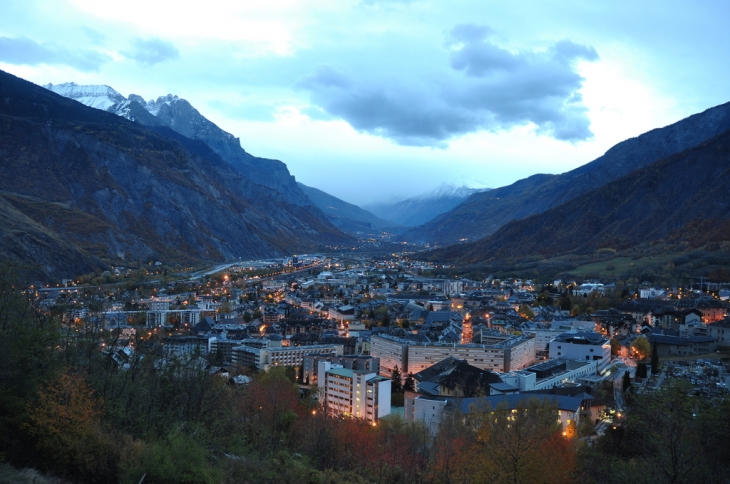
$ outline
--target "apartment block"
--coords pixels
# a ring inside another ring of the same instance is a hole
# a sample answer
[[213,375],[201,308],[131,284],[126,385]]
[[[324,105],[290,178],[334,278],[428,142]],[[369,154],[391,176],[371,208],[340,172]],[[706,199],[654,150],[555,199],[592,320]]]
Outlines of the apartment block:
[[318,361],[318,380],[325,383],[320,386],[328,414],[332,416],[354,417],[374,422],[390,413],[391,387],[392,381],[374,372],[348,369],[333,365],[326,361]]
[[378,374],[380,373],[380,360],[371,356],[357,355],[338,355],[316,354],[308,354],[303,357],[303,375],[304,381],[310,384],[317,384],[319,380],[318,369],[318,363],[325,360],[335,366],[338,365],[346,369],[368,371]]
[[316,345],[296,347],[269,347],[255,348],[247,346],[240,346],[233,348],[232,352],[233,356],[233,363],[254,367],[261,371],[265,371],[274,366],[292,366],[297,367],[302,365],[304,356],[308,354],[318,354],[333,355],[340,354],[344,351],[342,345]]
[[478,368],[498,372],[507,372],[523,368],[535,363],[535,347],[534,338],[529,336],[523,337],[505,336],[491,340],[489,344],[475,344],[429,343],[415,342],[387,335],[373,335],[371,339],[371,355],[380,358],[382,375],[388,376],[392,374],[393,368],[397,365],[403,374],[419,372],[449,357],[465,360],[470,364]]

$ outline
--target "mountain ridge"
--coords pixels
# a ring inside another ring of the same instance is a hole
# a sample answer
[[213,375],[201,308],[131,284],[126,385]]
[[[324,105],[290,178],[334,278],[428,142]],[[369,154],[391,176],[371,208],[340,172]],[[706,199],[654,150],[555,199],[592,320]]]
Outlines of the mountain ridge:
[[[186,137],[203,141],[215,152],[234,167],[240,174],[260,185],[266,186],[276,191],[277,199],[304,206],[313,204],[300,190],[285,164],[281,161],[253,156],[241,146],[239,138],[223,130],[204,116],[186,100],[176,95],[170,94],[146,101],[140,96],[132,93],[127,99],[109,86],[87,85],[80,85],[73,83],[56,84],[48,84],[43,87],[87,105],[97,104],[106,106],[104,110],[147,126],[167,126]],[[91,97],[88,93],[96,93],[99,99]]]
[[465,239],[474,240],[488,236],[510,221],[524,218],[560,205],[630,172],[666,157],[690,148],[725,131],[730,128],[730,103],[725,103],[688,117],[662,128],[657,128],[617,144],[600,157],[580,167],[560,175],[537,174],[507,186],[472,195],[455,208],[438,216],[431,221],[407,231],[400,236],[399,240],[413,242],[427,242],[445,245]]
[[323,211],[334,225],[350,235],[361,237],[380,237],[384,231],[391,232],[403,229],[390,221],[381,219],[370,212],[356,205],[348,203],[321,190],[297,182],[301,189],[318,208]]
[[[313,204],[304,206],[267,196],[272,190],[244,177],[202,141],[190,139],[164,126],[150,128],[105,111],[88,107],[4,72],[0,71],[0,136],[0,162],[4,175],[0,180],[1,220],[13,220],[12,227],[3,226],[0,235],[0,253],[5,258],[35,265],[37,272],[54,277],[69,277],[104,264],[146,260],[150,258],[170,260],[225,260],[267,257],[314,250],[328,243],[346,243],[352,239],[336,229]],[[24,244],[32,238],[34,250],[25,250]]]
[[726,189],[730,182],[730,129],[693,147],[638,169],[559,206],[520,220],[513,220],[488,237],[477,241],[447,247],[431,252],[433,258],[468,263],[483,263],[491,260],[518,259],[528,257],[555,257],[567,254],[588,254],[601,249],[621,251],[642,245],[661,243],[697,248],[709,243],[720,243],[730,250],[730,192]]

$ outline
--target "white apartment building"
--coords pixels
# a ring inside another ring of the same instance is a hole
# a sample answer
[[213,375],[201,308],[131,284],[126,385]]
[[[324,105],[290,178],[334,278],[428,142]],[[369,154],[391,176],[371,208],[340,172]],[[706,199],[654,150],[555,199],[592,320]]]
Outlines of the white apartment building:
[[600,334],[592,332],[570,332],[562,334],[551,341],[549,345],[549,355],[550,359],[558,358],[560,357],[570,359],[588,361],[598,361],[598,371],[602,370],[610,361],[611,355],[611,349],[609,340]]
[[329,416],[346,416],[358,418],[373,422],[391,413],[391,380],[378,375],[377,373],[364,370],[352,370],[333,365],[326,361],[320,361],[318,364],[319,382],[325,382],[321,389]]
[[373,335],[371,339],[371,355],[380,358],[381,366],[381,375],[390,376],[396,364],[403,375],[419,372],[451,356],[463,360],[478,368],[498,372],[507,372],[529,366],[535,363],[535,341],[533,337],[523,337],[505,336],[489,344],[420,343],[386,335]]
[[[525,333],[535,336],[535,349],[537,353],[543,352],[544,353],[548,352],[548,346],[551,341],[565,332],[565,330],[555,329],[533,329],[525,331]],[[591,322],[591,324],[595,324]]]

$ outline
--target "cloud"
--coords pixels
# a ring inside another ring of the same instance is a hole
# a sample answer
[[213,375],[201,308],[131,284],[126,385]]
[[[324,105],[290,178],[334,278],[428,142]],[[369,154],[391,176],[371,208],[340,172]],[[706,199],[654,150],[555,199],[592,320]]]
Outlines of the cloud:
[[336,119],[336,118],[321,108],[316,106],[307,106],[299,109],[300,112],[305,115],[309,118],[313,120],[324,121],[330,121]]
[[106,39],[106,35],[94,29],[90,28],[86,26],[82,26],[81,29],[91,41],[95,44],[99,44],[103,43]]
[[33,66],[42,64],[51,65],[67,65],[83,72],[98,71],[103,63],[113,60],[108,55],[87,49],[72,50],[44,43],[40,43],[25,37],[14,38],[8,37],[0,37],[0,61],[16,65],[29,65]]
[[577,61],[593,61],[599,58],[594,48],[563,40],[543,51],[511,52],[489,41],[493,29],[480,25],[456,25],[449,34],[445,45],[449,50],[449,66],[435,76],[376,78],[356,77],[333,65],[320,65],[297,82],[296,87],[309,92],[312,103],[331,115],[346,121],[356,130],[393,140],[398,144],[444,148],[450,139],[478,130],[496,131],[533,123],[537,133],[572,143],[591,138],[590,124],[580,92],[584,79],[576,72]]
[[275,115],[277,111],[277,106],[272,104],[248,101],[240,104],[233,104],[229,101],[217,100],[213,100],[208,102],[210,106],[219,111],[233,117],[254,121],[273,122],[276,120]]
[[122,51],[123,55],[140,63],[149,66],[169,60],[177,59],[179,56],[179,51],[173,43],[157,38],[141,39],[143,38],[137,38],[131,41],[132,48],[126,51]]
[[395,78],[389,82],[370,83],[354,79],[332,66],[322,65],[316,67],[313,73],[303,78],[297,83],[297,87],[310,91],[313,103],[331,115],[345,120],[356,130],[391,139],[402,145],[446,147],[444,141],[457,132],[469,132],[478,121],[469,111],[458,107],[448,107],[443,99],[431,98],[428,89],[399,83]]

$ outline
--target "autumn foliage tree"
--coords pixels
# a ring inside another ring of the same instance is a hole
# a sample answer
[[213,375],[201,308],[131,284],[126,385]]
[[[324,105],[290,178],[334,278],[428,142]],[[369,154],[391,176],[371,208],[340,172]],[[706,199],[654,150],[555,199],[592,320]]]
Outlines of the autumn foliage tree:
[[37,449],[44,457],[44,461],[50,469],[56,470],[63,469],[68,477],[90,481],[103,482],[110,477],[109,472],[115,469],[107,460],[114,457],[112,447],[101,427],[101,403],[95,396],[94,390],[89,387],[81,376],[66,371],[39,392],[37,400],[29,410],[28,430],[37,438]]
[[434,454],[431,460],[430,482],[480,483],[484,482],[509,484],[520,483],[559,483],[572,482],[575,468],[575,451],[574,440],[563,435],[556,404],[542,399],[530,399],[520,403],[513,409],[502,406],[494,408],[481,404],[473,405],[466,416],[455,412],[442,421],[434,441]]

